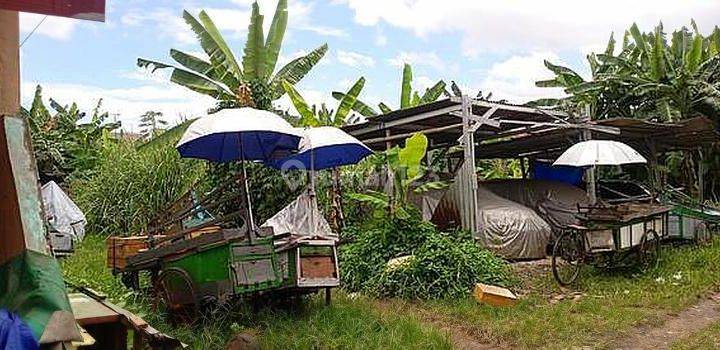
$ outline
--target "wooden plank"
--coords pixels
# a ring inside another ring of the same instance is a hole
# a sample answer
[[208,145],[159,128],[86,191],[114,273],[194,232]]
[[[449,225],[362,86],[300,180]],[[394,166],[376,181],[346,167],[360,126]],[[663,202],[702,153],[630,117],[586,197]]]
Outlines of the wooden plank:
[[19,112],[20,106],[20,80],[19,57],[19,16],[17,11],[0,10],[0,115],[15,115]]
[[79,325],[84,326],[98,324],[120,322],[121,319],[121,315],[112,309],[88,296],[81,293],[73,293],[68,296],[73,313]]

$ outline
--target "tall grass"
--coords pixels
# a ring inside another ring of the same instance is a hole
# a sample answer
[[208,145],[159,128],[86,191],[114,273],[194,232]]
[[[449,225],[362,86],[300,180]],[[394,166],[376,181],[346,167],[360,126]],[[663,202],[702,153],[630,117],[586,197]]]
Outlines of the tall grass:
[[71,183],[71,190],[77,203],[86,214],[88,221],[87,231],[96,234],[105,234],[125,235],[139,232],[146,228],[149,222],[158,212],[187,191],[203,174],[205,167],[202,162],[195,160],[181,159],[173,146],[177,140],[173,139],[147,147],[137,148],[132,142],[122,141],[106,144],[103,149],[101,163],[90,178],[77,180]]

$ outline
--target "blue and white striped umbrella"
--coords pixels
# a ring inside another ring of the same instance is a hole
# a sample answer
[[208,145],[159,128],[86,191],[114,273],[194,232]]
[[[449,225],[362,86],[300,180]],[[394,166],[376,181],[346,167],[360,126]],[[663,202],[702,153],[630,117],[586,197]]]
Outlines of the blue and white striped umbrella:
[[319,170],[337,167],[345,165],[355,164],[371,154],[373,152],[359,140],[340,129],[334,127],[324,126],[321,127],[301,129],[303,133],[303,137],[300,142],[298,152],[294,154],[279,159],[266,162],[266,164],[277,169],[286,170],[296,169],[307,170]]

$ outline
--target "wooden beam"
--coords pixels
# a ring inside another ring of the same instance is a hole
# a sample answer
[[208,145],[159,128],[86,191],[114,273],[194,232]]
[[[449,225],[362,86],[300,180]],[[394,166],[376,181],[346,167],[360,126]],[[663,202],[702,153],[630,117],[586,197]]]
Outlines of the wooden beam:
[[19,58],[19,25],[18,12],[14,11],[0,10],[0,115],[15,115],[19,112],[20,106],[20,81]]
[[426,119],[447,114],[453,111],[456,111],[460,109],[460,105],[451,106],[407,117],[385,122],[377,122],[377,124],[372,125],[359,129],[347,132],[350,134],[359,138],[360,135],[391,128],[392,127],[407,124]]
[[[464,125],[461,123],[446,126],[429,129],[407,133],[392,135],[389,134],[389,129],[384,137],[369,139],[361,141],[366,144],[374,144],[383,142],[387,142],[412,136],[415,132],[421,132],[426,135],[445,131],[460,128]],[[390,147],[386,145],[386,150]]]

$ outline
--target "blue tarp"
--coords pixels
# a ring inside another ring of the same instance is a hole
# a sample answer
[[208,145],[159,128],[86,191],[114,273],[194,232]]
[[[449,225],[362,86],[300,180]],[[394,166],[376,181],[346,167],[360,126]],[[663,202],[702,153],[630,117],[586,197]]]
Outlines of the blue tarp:
[[32,334],[32,331],[29,326],[22,321],[18,315],[11,313],[4,309],[0,309],[0,349],[11,350],[32,350],[39,349],[38,343]]
[[552,164],[543,162],[536,161],[533,165],[532,170],[532,178],[538,180],[548,180],[561,182],[570,184],[575,186],[579,186],[583,180],[584,169],[579,167],[563,166],[553,166]]

